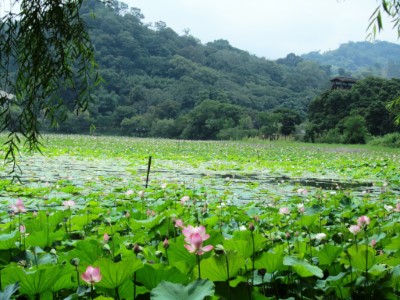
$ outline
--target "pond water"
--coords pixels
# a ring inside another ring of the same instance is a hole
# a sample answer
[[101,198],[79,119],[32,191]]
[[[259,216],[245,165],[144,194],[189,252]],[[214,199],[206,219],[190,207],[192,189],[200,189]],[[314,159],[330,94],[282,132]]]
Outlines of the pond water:
[[[158,186],[164,183],[171,183],[184,184],[187,189],[196,189],[203,187],[215,190],[215,197],[223,196],[232,202],[263,201],[271,202],[275,199],[286,199],[296,194],[299,188],[307,189],[311,193],[321,189],[334,194],[338,189],[351,190],[353,196],[361,196],[367,193],[371,195],[378,195],[384,192],[400,195],[400,189],[396,187],[382,187],[382,182],[361,181],[353,180],[340,180],[339,178],[323,176],[310,176],[298,177],[287,174],[274,173],[266,169],[252,170],[248,172],[232,168],[219,171],[211,168],[209,163],[200,164],[195,167],[189,163],[163,160],[153,160],[150,176],[149,185]],[[118,189],[122,192],[131,187],[145,186],[147,167],[147,161],[133,162],[122,159],[86,159],[70,156],[45,157],[38,154],[20,161],[23,172],[20,178],[22,184],[28,187],[55,186],[59,181],[67,180],[69,184],[81,189],[82,194],[86,194],[96,191],[113,192]],[[0,197],[10,199],[11,194],[3,193]],[[58,193],[58,197],[67,198],[71,195]],[[10,178],[10,175],[3,174],[2,178]]]

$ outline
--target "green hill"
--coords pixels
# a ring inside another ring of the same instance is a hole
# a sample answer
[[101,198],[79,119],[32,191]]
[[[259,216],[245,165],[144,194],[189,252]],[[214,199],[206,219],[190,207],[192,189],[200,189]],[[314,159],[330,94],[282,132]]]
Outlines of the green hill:
[[351,75],[355,77],[362,78],[371,76],[375,76],[387,78],[400,78],[400,45],[382,41],[378,41],[374,43],[368,42],[349,42],[341,45],[338,49],[321,53],[317,51],[302,55],[300,56],[307,61],[313,61],[323,65],[331,65],[333,74],[336,75]]
[[[297,114],[296,120],[305,118],[308,103],[329,86],[330,70],[314,62],[304,60],[297,56],[291,55],[276,62],[257,57],[247,52],[233,47],[225,39],[203,44],[191,34],[179,35],[161,21],[153,25],[144,24],[141,11],[116,1],[111,1],[107,7],[99,1],[85,1],[81,13],[90,29],[91,38],[95,47],[97,60],[105,83],[93,94],[93,102],[86,113],[80,116],[69,112],[69,120],[57,130],[64,132],[89,132],[90,123],[94,125],[99,133],[182,138],[200,138],[204,139],[233,138],[258,134],[263,127],[274,131],[278,130],[276,124],[282,124],[283,116]],[[69,96],[68,91],[65,95],[66,102]],[[285,132],[290,131],[292,124]]]

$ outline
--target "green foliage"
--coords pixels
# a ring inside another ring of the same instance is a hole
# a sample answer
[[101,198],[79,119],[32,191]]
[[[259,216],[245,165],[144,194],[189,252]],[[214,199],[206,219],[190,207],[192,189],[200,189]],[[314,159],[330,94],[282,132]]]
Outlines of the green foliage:
[[307,128],[306,138],[315,141],[331,143],[366,143],[370,135],[383,135],[389,133],[398,131],[399,127],[394,124],[394,114],[385,108],[388,102],[400,95],[400,81],[396,79],[387,80],[378,78],[367,78],[369,79],[360,80],[349,90],[329,90],[313,100],[310,104],[308,113],[309,121]]
[[[76,111],[84,111],[87,107],[89,102],[91,86],[96,83],[96,65],[94,61],[94,52],[84,22],[79,13],[82,1],[53,2],[55,1],[18,1],[18,12],[11,11],[3,16],[0,21],[0,67],[2,71],[0,77],[0,84],[5,92],[15,95],[10,96],[2,92],[0,99],[0,120],[2,124],[0,131],[9,131],[8,139],[5,144],[5,157],[9,162],[16,163],[16,152],[23,136],[29,150],[37,150],[39,145],[39,138],[42,119],[47,120],[54,126],[63,118],[69,102],[61,96],[62,90],[69,89],[72,106]],[[19,110],[12,109],[15,105],[19,106]],[[14,6],[14,1],[9,5]]]
[[381,137],[376,137],[369,141],[369,144],[375,145],[379,145],[387,147],[398,148],[400,148],[400,133],[389,133],[391,134],[387,134]]
[[135,257],[132,256],[127,258],[122,261],[115,263],[109,259],[103,258],[95,262],[94,261],[94,266],[99,267],[101,271],[102,276],[102,280],[97,285],[108,289],[114,289],[118,288],[129,278],[131,278],[132,274],[143,267],[143,265],[141,261]]
[[6,286],[3,292],[0,292],[0,300],[8,300],[12,299],[12,295],[19,289],[19,285],[18,283],[14,283]]
[[287,257],[284,257],[283,264],[287,266],[291,266],[296,273],[301,277],[306,277],[315,276],[321,278],[323,277],[323,273],[321,269],[317,267],[312,265],[304,260],[300,260],[294,257],[289,256],[285,256]]
[[[47,135],[46,158],[38,155],[25,158],[29,171],[26,182],[10,184],[7,180],[1,187],[0,212],[1,247],[0,252],[1,281],[4,286],[19,282],[18,297],[39,298],[77,298],[126,299],[155,297],[165,299],[202,299],[207,295],[215,299],[280,298],[365,298],[368,294],[372,298],[395,299],[398,294],[400,253],[398,186],[399,155],[392,149],[371,149],[365,145],[349,146],[309,145],[291,142],[247,141],[182,141],[159,139]],[[183,227],[204,225],[208,236],[203,245],[211,245],[215,248],[198,256],[184,248],[190,241],[175,222],[182,219]],[[82,274],[88,266],[99,267],[102,278],[92,286],[83,281]],[[149,154],[154,158],[154,164],[160,172],[152,172],[149,186],[144,190],[142,179]],[[355,235],[348,229],[363,215],[370,217],[370,223]],[[13,215],[8,212],[19,197],[28,211]],[[64,199],[74,199],[76,205],[69,209],[62,206]],[[20,224],[25,225],[26,232],[17,232]],[[48,231],[51,242],[44,244]],[[180,183],[183,175],[188,183]],[[182,196],[190,197],[182,204]],[[51,235],[63,233],[55,239]],[[285,213],[279,208],[288,208]]]
[[[287,120],[281,118],[271,126],[265,123],[258,123],[257,113],[261,112],[269,112],[278,107],[289,107],[303,118],[309,101],[329,85],[329,70],[312,62],[302,61],[298,64],[277,63],[253,56],[246,52],[231,46],[228,41],[220,40],[204,45],[196,38],[188,34],[180,36],[163,22],[158,22],[152,27],[142,23],[144,17],[139,9],[120,8],[122,3],[115,1],[108,5],[92,0],[83,2],[80,14],[90,27],[89,34],[95,49],[94,53],[99,66],[99,72],[104,80],[102,87],[94,90],[92,96],[93,100],[86,113],[78,116],[72,111],[73,103],[69,90],[65,91],[62,96],[70,111],[66,112],[68,119],[56,129],[50,128],[45,123],[45,130],[67,133],[89,133],[92,124],[96,129],[96,134],[114,134],[145,137],[184,138],[197,139],[244,139],[260,135],[269,136],[280,134],[279,129],[283,127],[283,134],[293,133],[293,120],[288,121],[289,125],[278,126],[279,122]],[[205,101],[213,101],[207,108]],[[303,60],[295,55],[294,59]]]
[[38,269],[28,272],[23,269],[19,267],[8,267],[3,269],[1,273],[2,284],[9,285],[19,281],[20,288],[19,293],[32,296],[44,294],[46,292],[48,292],[53,285],[59,278],[63,273],[65,267],[61,265],[41,265]]
[[364,118],[358,115],[354,115],[356,116],[350,116],[344,119],[343,120],[343,142],[349,144],[365,144],[366,142],[368,132],[367,130],[366,123]]
[[400,49],[398,44],[381,41],[370,42],[366,41],[363,42],[348,42],[340,45],[338,49],[327,51],[323,53],[316,51],[305,54],[301,56],[302,59],[318,63],[322,65],[331,65],[332,75],[337,76],[343,76],[347,77],[352,76],[358,78],[365,78],[373,76],[377,77],[381,77],[389,79],[394,78],[400,78],[400,74],[396,68],[400,62],[398,54]]
[[214,285],[211,281],[199,279],[192,283],[186,286],[181,285],[183,284],[172,283],[164,281],[160,283],[158,287],[152,290],[151,298],[155,300],[169,300],[184,299],[203,300],[205,297],[214,295]]

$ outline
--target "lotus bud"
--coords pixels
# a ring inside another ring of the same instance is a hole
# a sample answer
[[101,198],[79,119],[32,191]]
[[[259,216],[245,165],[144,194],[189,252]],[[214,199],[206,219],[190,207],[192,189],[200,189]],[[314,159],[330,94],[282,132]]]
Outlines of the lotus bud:
[[70,261],[71,265],[74,265],[72,266],[78,267],[80,263],[80,259],[78,258],[72,258]]
[[248,226],[248,228],[250,231],[254,231],[255,229],[254,225],[251,221]]
[[169,242],[167,238],[166,237],[163,243],[163,245],[164,249],[168,249],[169,247]]
[[156,251],[155,254],[156,257],[160,259],[163,255],[162,251]]
[[141,252],[142,251],[142,247],[140,245],[136,244],[134,244],[133,249],[134,253],[137,254]]
[[215,254],[220,255],[225,253],[225,249],[224,249],[223,245],[219,244],[217,244],[214,249],[215,253]]
[[264,268],[260,269],[258,269],[258,272],[257,270],[258,275],[263,276],[266,274],[266,269]]

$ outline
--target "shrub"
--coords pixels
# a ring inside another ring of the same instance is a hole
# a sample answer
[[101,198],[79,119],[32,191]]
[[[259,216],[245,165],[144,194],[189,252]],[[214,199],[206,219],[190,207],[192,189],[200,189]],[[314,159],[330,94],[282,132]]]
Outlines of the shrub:
[[376,137],[372,140],[368,144],[375,145],[389,147],[396,148],[400,148],[400,133],[391,133],[381,137]]

